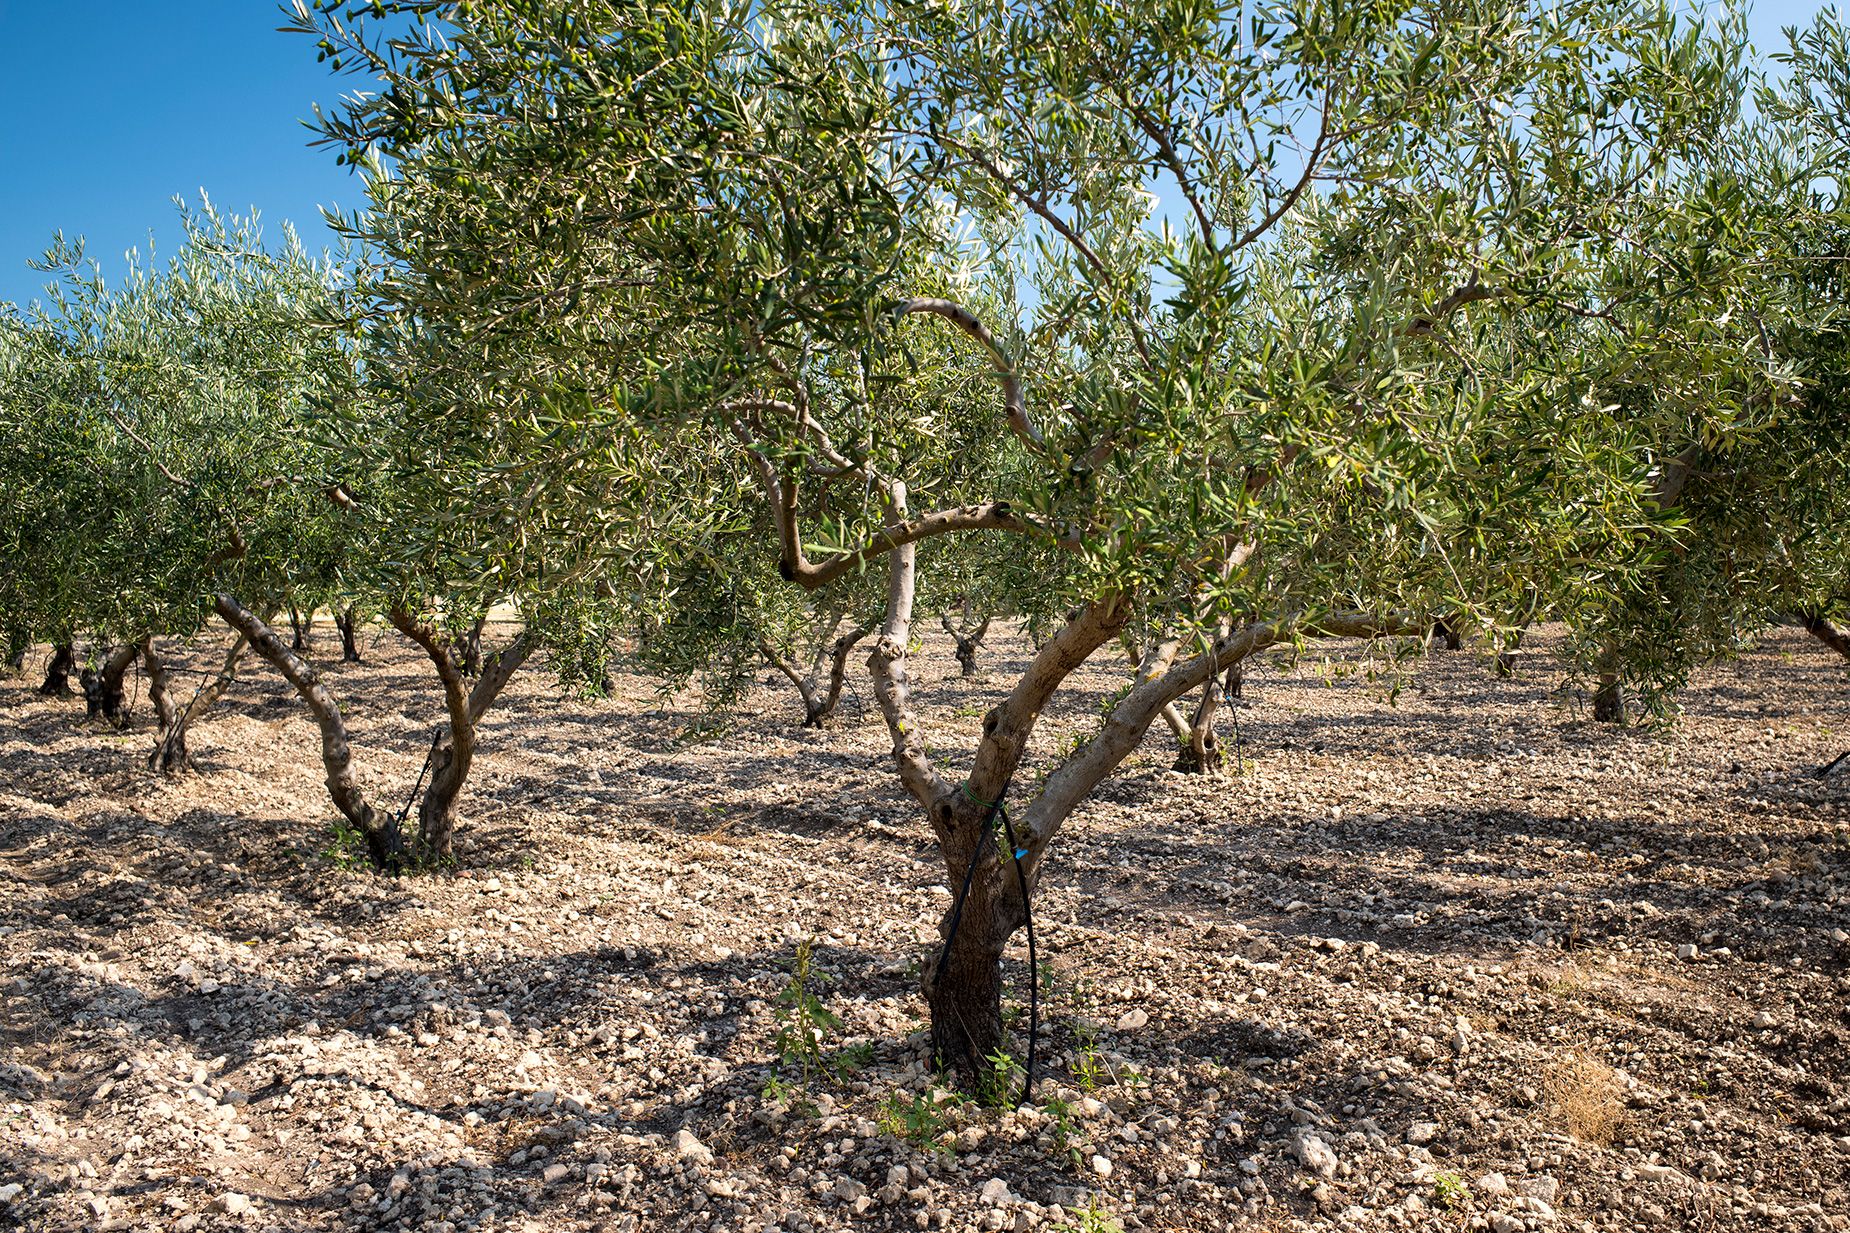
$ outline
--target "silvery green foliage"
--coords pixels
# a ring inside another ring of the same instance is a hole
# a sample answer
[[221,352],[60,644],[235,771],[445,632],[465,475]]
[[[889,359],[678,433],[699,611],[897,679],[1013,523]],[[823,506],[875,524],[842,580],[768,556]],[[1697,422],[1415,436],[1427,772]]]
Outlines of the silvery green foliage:
[[307,432],[329,371],[351,371],[344,338],[310,324],[329,312],[340,275],[334,263],[311,258],[287,228],[280,246],[266,247],[254,220],[225,215],[206,204],[182,211],[182,242],[169,259],[134,255],[122,280],[108,283],[77,244],[60,237],[39,264],[54,277],[43,300],[6,318],[0,380],[0,549],[9,611],[27,611],[35,634],[64,637],[79,629],[99,641],[129,643],[151,634],[189,635],[206,619],[213,590],[231,588],[259,604],[314,603],[337,587],[351,528],[329,493],[341,474]]

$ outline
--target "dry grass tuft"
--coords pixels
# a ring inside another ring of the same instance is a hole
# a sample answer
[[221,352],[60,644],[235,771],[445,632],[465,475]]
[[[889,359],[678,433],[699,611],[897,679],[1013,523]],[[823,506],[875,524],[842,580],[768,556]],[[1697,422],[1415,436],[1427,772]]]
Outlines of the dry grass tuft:
[[1611,1143],[1625,1115],[1622,1083],[1614,1071],[1603,1063],[1569,1053],[1549,1065],[1544,1077],[1544,1092],[1549,1112],[1572,1137],[1589,1144],[1605,1146]]

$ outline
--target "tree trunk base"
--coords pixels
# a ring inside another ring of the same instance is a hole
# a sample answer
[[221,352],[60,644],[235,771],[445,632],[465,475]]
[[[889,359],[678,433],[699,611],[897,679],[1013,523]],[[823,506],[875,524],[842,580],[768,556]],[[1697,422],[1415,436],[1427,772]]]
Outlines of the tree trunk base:
[[73,692],[69,677],[76,667],[73,647],[69,644],[59,644],[54,647],[53,655],[47,667],[45,679],[38,689],[38,693],[44,696],[70,696]]
[[1625,723],[1625,699],[1622,685],[1614,678],[1602,678],[1593,698],[1593,716],[1596,722],[1619,725]]

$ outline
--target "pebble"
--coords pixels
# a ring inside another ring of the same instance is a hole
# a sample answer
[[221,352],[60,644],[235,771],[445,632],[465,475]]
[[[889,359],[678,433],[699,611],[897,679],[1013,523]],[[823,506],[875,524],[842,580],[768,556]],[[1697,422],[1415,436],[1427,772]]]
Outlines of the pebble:
[[1102,1178],[1109,1178],[1113,1171],[1113,1164],[1109,1158],[1102,1155],[1092,1155],[1090,1163],[1093,1171]]
[[1338,1166],[1338,1159],[1332,1148],[1319,1135],[1309,1132],[1301,1132],[1293,1144],[1294,1153],[1307,1170],[1327,1181],[1335,1176]]
[[982,1185],[980,1196],[981,1202],[993,1207],[1000,1207],[1014,1200],[1014,1196],[1005,1180],[998,1177],[992,1177]]
[[212,1204],[213,1210],[229,1215],[236,1216],[247,1214],[252,1208],[251,1200],[246,1196],[237,1192],[228,1192],[219,1196]]
[[1406,1132],[1406,1139],[1408,1143],[1415,1145],[1426,1145],[1434,1141],[1438,1136],[1440,1128],[1436,1122],[1415,1122],[1410,1125]]
[[673,1150],[680,1159],[690,1159],[702,1164],[712,1164],[714,1157],[712,1151],[691,1132],[684,1128],[677,1131],[672,1141]]

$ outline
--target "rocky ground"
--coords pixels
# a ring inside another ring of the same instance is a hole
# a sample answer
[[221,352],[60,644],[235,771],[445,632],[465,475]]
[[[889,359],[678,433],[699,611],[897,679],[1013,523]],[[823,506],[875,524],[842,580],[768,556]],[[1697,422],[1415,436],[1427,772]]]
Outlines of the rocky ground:
[[[936,1088],[923,1045],[917,962],[950,896],[926,831],[887,770],[883,730],[851,700],[834,731],[802,732],[795,695],[768,685],[717,735],[629,679],[617,701],[565,701],[542,668],[528,671],[486,725],[456,875],[379,880],[333,834],[310,721],[274,675],[257,665],[193,742],[202,773],[166,782],[140,769],[151,734],[86,727],[79,704],[0,685],[0,1228],[89,1229],[767,1230],[1850,1229],[1850,839],[1846,781],[1810,773],[1850,746],[1850,676],[1802,635],[1780,633],[1747,659],[1702,674],[1670,732],[1596,729],[1564,694],[1547,638],[1508,681],[1470,652],[1432,655],[1397,696],[1343,658],[1256,665],[1239,716],[1243,772],[1216,782],[1174,774],[1158,734],[1062,834],[1038,907],[1042,1076],[1032,1107],[990,1108]],[[354,721],[365,778],[380,801],[403,801],[438,714],[428,669],[389,631],[372,632],[365,666],[339,666],[328,630],[319,655]],[[959,681],[946,639],[918,661],[934,749],[959,750],[1028,648],[994,633],[979,679]],[[1042,765],[1091,722],[1122,668],[1090,666],[1037,738]],[[805,1059],[793,983],[837,1019]],[[1025,1039],[1026,954],[1010,961],[1011,1014]]]

